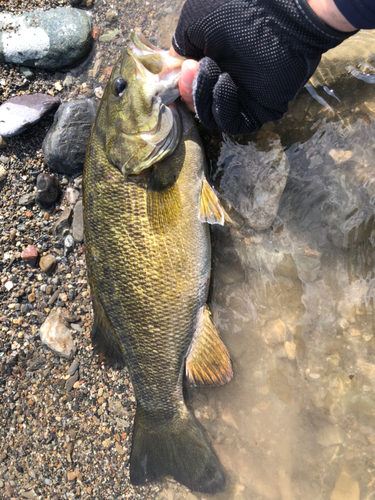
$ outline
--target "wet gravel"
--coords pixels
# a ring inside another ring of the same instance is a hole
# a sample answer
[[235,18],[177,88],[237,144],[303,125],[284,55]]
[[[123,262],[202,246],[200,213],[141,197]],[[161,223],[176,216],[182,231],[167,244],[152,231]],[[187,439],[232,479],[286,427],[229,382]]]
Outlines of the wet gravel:
[[[42,209],[34,200],[37,175],[50,172],[42,153],[42,142],[52,122],[50,115],[24,133],[0,143],[0,453],[0,498],[20,498],[59,499],[78,498],[113,499],[156,499],[162,488],[161,484],[135,488],[130,485],[128,468],[135,399],[126,369],[119,371],[107,367],[102,359],[93,353],[90,338],[92,314],[84,254],[84,243],[76,243],[67,251],[62,239],[71,229],[59,235],[53,229],[65,208],[74,208],[76,197],[66,197],[68,187],[81,194],[81,177],[56,174],[64,194],[51,209]],[[92,14],[95,42],[90,56],[74,68],[53,72],[26,69],[3,63],[0,68],[0,104],[12,96],[40,92],[60,96],[63,102],[86,97],[100,98],[112,66],[126,42],[131,29],[137,27],[155,43],[162,19],[177,19],[169,5],[145,5],[138,3],[118,5],[99,0],[94,4],[89,0],[74,6],[85,7]],[[50,311],[61,307],[66,324],[70,326],[77,349],[74,359],[67,359],[57,356],[41,343],[38,331]],[[16,14],[37,8],[49,8],[72,5],[68,0],[39,1],[0,0],[0,10]],[[21,258],[21,252],[30,244],[40,253],[36,264],[33,268]],[[40,263],[46,255],[58,263],[49,273],[42,270]],[[109,33],[110,41],[99,41],[99,36]]]

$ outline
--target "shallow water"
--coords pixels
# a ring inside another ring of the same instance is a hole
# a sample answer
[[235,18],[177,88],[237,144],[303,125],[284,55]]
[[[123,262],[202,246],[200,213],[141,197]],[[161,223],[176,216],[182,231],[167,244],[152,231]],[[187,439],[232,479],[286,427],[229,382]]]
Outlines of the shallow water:
[[[328,62],[312,84],[321,99],[317,100],[304,90],[282,122],[265,126],[267,140],[272,144],[270,151],[264,151],[255,144],[261,133],[237,142],[225,137],[221,145],[214,182],[239,226],[228,228],[214,228],[213,283],[211,306],[215,323],[231,354],[235,374],[232,382],[221,388],[193,390],[190,406],[211,437],[227,475],[227,490],[217,499],[288,500],[369,500],[375,498],[375,321],[374,306],[375,284],[375,228],[374,224],[375,176],[375,86],[370,83],[375,70],[369,63],[348,59],[344,71]],[[375,50],[375,36],[365,32],[357,42],[357,51],[370,61]],[[286,187],[282,193],[276,217],[269,222],[275,198],[268,199],[265,193],[286,180]],[[330,78],[321,78],[328,66]],[[273,183],[265,184],[273,174]]]

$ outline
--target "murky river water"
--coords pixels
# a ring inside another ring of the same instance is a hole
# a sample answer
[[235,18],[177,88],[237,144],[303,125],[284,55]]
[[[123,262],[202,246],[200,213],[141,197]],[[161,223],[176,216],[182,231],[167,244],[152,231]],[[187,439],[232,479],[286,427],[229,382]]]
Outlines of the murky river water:
[[[279,123],[265,125],[263,132],[237,142],[224,137],[214,175],[215,184],[225,200],[240,213],[240,218],[231,210],[239,228],[214,228],[214,274],[211,304],[215,322],[232,356],[235,376],[231,383],[221,388],[193,391],[190,406],[211,437],[227,474],[228,488],[218,499],[287,500],[369,500],[375,498],[375,323],[374,306],[375,284],[375,228],[374,224],[375,178],[375,34],[364,32],[326,56],[310,84],[290,107],[288,115]],[[168,499],[179,498],[170,488],[165,494]]]
[[[232,382],[221,388],[191,391],[190,406],[210,437],[227,474],[227,490],[214,498],[225,500],[375,500],[375,361],[374,270],[375,140],[375,33],[363,32],[324,57],[307,90],[303,90],[281,122],[267,124],[260,133],[235,141],[215,135],[206,137],[207,151],[212,153],[213,179],[237,226],[214,229],[213,282],[210,302],[215,323],[231,354],[235,374]],[[168,48],[181,3],[163,6],[157,24],[150,22],[146,32],[155,44]],[[204,499],[207,495],[194,495],[172,482],[159,496],[164,500]],[[157,9],[154,4],[137,2],[137,9]]]

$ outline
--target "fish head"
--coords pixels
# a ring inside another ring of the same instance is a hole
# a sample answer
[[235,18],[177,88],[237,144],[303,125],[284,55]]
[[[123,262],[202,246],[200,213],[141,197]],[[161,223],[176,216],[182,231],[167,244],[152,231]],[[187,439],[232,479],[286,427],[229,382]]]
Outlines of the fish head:
[[137,175],[150,166],[173,153],[180,141],[181,129],[178,113],[172,104],[179,96],[178,85],[178,80],[184,58],[170,56],[167,51],[161,50],[153,46],[141,36],[132,33],[130,42],[113,68],[111,76],[103,95],[101,112],[104,112],[105,144],[105,149],[108,161],[114,166],[121,171],[124,176]]

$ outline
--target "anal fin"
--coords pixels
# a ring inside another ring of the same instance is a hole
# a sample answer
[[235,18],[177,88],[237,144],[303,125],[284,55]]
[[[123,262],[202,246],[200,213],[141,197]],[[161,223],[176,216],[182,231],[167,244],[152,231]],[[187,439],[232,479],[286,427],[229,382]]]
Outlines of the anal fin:
[[91,339],[95,352],[103,355],[107,363],[111,365],[117,365],[118,368],[123,368],[125,365],[125,361],[120,342],[99,300],[93,297],[94,323],[91,332]]
[[203,320],[200,328],[193,339],[186,361],[186,378],[192,385],[197,387],[208,386],[217,386],[222,385],[228,382],[232,379],[233,375],[232,367],[228,351],[224,344],[220,338],[216,329],[211,320],[211,313],[206,305],[203,311]]

